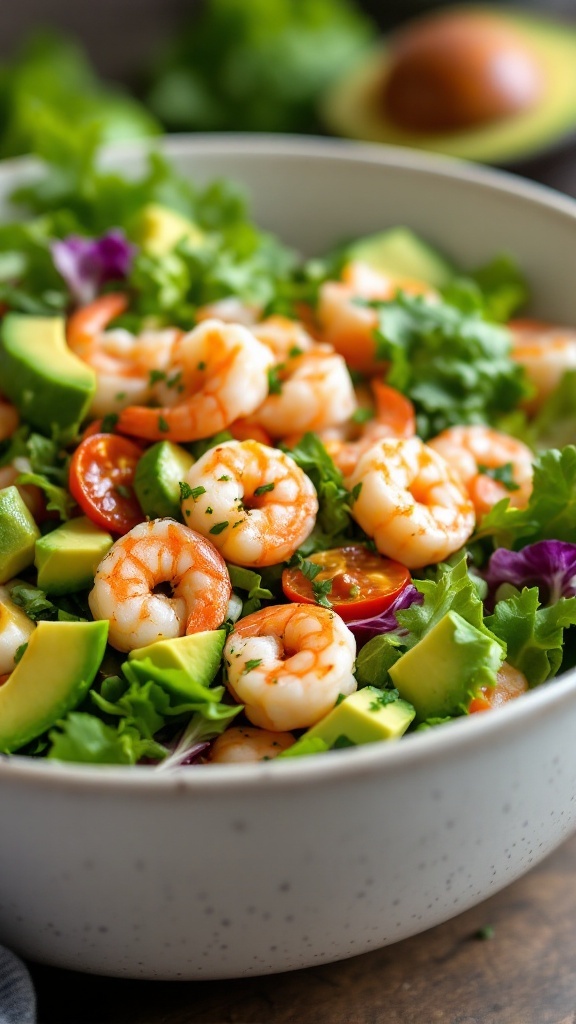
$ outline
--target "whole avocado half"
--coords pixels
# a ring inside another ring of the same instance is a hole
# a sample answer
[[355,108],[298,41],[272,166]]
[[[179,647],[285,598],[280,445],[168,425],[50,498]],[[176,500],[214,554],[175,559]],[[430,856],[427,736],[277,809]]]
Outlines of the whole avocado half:
[[473,161],[502,165],[516,165],[556,146],[576,134],[576,27],[540,16],[495,7],[466,5],[450,7],[451,12],[472,11],[500,19],[504,27],[515,32],[519,41],[524,41],[538,63],[543,79],[542,93],[533,107],[489,123],[449,132],[416,132],[399,127],[385,112],[382,97],[388,71],[392,65],[393,47],[387,39],[361,64],[334,84],[321,100],[321,114],[324,125],[330,133],[360,140],[409,147]]

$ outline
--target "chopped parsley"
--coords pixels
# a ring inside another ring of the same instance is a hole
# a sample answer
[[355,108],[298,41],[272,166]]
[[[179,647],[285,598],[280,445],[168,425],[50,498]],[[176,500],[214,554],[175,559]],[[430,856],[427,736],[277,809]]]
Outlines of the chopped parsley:
[[14,654],[14,664],[17,665],[21,660],[28,646],[27,641],[19,646],[16,650]]
[[519,490],[519,485],[514,481],[513,474],[513,464],[509,462],[496,467],[491,467],[481,464],[478,465],[478,470],[480,474],[488,476],[494,480],[503,484],[509,492]]
[[257,659],[247,660],[243,671],[246,673],[251,671],[259,667],[262,662],[262,658]]
[[254,494],[257,498],[262,495],[273,490],[275,486],[274,482],[261,485],[255,489]]
[[358,425],[364,424],[375,418],[375,412],[371,409],[367,407],[360,407],[352,414],[351,418],[352,422]]
[[158,429],[163,432],[170,432],[170,426],[162,415],[159,415],[158,420]]
[[282,391],[282,382],[279,374],[283,367],[279,365],[268,368],[268,386],[269,394],[280,394]]
[[224,530],[228,527],[229,523],[228,521],[224,521],[214,525],[209,532],[210,534],[219,535]]
[[[182,501],[187,499],[193,497],[193,491],[187,482],[183,481],[179,481],[180,497]],[[206,489],[202,488],[202,492]]]
[[163,371],[155,369],[152,369],[149,374],[149,379],[150,387],[157,383],[166,380],[166,373]]
[[312,590],[317,603],[322,606],[331,609],[332,605],[327,596],[332,591],[332,581],[328,579],[326,580],[316,580],[312,582]]
[[119,419],[118,415],[114,413],[111,413],[104,416],[101,423],[101,432],[106,433],[113,432],[117,424]]

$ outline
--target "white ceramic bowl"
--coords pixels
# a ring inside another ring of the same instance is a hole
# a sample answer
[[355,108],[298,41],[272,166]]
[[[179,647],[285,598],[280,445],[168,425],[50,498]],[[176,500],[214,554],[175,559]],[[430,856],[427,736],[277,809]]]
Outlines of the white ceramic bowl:
[[[199,767],[164,776],[151,770],[62,766],[18,758],[0,761],[0,939],[26,957],[54,965],[112,975],[162,979],[235,977],[281,971],[340,959],[405,938],[465,910],[514,880],[556,847],[576,826],[576,674],[572,672],[492,714],[480,715],[406,738],[396,745],[373,745],[280,764]],[[311,255],[342,239],[396,224],[409,224],[465,267],[477,264],[505,248],[516,254],[534,285],[534,313],[576,324],[573,254],[576,249],[576,203],[512,177],[406,151],[319,140],[211,136],[169,140],[164,147],[180,168],[199,181],[227,175],[249,188],[257,221]],[[4,194],[27,170],[20,162],[0,167],[0,193]],[[129,168],[138,159],[129,151],[112,158]]]

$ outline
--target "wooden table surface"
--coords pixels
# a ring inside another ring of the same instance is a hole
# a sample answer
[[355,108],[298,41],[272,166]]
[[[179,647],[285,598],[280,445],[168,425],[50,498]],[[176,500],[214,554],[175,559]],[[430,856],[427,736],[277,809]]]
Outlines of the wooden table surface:
[[[576,835],[528,875],[481,905],[417,937],[346,961],[281,975],[242,980],[186,983],[142,982],[98,978],[36,966],[31,968],[39,999],[39,1024],[576,1024]],[[480,938],[481,930],[494,930],[491,938]]]

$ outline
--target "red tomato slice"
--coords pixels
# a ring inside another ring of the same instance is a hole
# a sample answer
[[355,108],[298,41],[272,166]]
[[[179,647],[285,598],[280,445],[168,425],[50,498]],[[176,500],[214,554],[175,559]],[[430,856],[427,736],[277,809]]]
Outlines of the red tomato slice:
[[385,610],[411,581],[409,570],[401,564],[372,552],[361,545],[351,545],[312,554],[307,560],[322,567],[312,582],[296,567],[284,569],[282,577],[283,592],[290,600],[307,603],[318,603],[312,585],[330,580],[332,585],[326,597],[336,612],[346,621],[374,616]]
[[114,434],[98,433],[87,437],[80,443],[71,460],[69,479],[70,491],[82,510],[96,525],[117,534],[124,534],[145,519],[133,489],[133,483],[136,466],[142,454],[142,450],[137,445],[125,438]]

